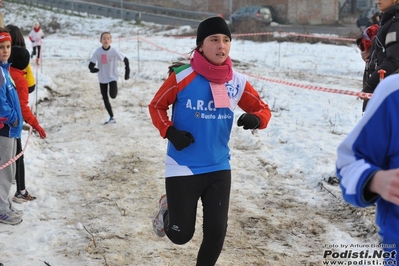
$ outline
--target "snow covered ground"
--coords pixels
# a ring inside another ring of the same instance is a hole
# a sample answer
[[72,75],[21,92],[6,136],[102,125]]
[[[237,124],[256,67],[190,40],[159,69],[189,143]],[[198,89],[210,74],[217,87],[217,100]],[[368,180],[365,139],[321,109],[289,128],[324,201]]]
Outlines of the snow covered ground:
[[[190,243],[182,246],[173,245],[167,238],[159,238],[152,232],[151,219],[157,208],[158,199],[164,192],[164,161],[166,144],[152,124],[146,107],[167,75],[167,68],[172,62],[184,60],[195,45],[194,35],[176,38],[171,36],[195,31],[189,27],[173,28],[148,23],[138,24],[105,18],[67,15],[6,2],[4,9],[5,24],[14,24],[28,31],[37,19],[45,30],[42,66],[33,68],[37,78],[38,88],[31,96],[31,102],[48,137],[44,140],[27,131],[23,131],[23,143],[28,142],[25,156],[27,188],[38,200],[14,206],[25,211],[23,223],[15,226],[0,224],[0,261],[4,266],[25,265],[69,266],[74,265],[175,265],[179,266],[194,265],[201,238],[201,211],[199,206],[196,234]],[[277,42],[260,43],[233,37],[231,55],[236,69],[251,76],[249,80],[260,93],[273,111],[273,116],[267,129],[254,133],[235,127],[232,132],[231,146],[233,176],[228,231],[224,247],[217,266],[256,265],[322,265],[324,251],[329,249],[338,252],[346,251],[341,245],[379,244],[374,223],[374,209],[355,209],[343,202],[335,177],[336,148],[361,117],[361,101],[352,96],[305,89],[282,84],[286,82],[355,91],[360,91],[363,65],[359,52],[355,45],[336,45]],[[129,58],[131,65],[131,80],[123,81],[123,64],[120,64],[119,96],[111,102],[118,123],[110,125],[102,125],[108,118],[101,97],[96,75],[90,73],[87,67],[91,55],[100,44],[99,37],[102,31],[112,31],[113,45]],[[54,34],[47,25],[51,24],[60,26]],[[261,78],[276,79],[282,82],[270,82]],[[10,196],[16,191],[13,185]],[[237,109],[236,116],[243,112]]]

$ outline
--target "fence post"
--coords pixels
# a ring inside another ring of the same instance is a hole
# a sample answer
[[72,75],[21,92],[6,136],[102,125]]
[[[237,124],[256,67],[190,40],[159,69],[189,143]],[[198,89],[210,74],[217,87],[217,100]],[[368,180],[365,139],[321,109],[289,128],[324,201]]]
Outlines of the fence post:
[[140,72],[139,74],[140,70],[140,47],[139,49],[140,41],[140,30],[137,30],[137,54],[138,52],[137,59],[138,57],[137,62],[138,68],[137,73],[139,76]]
[[123,0],[121,0],[121,19],[123,20],[124,19],[123,12]]

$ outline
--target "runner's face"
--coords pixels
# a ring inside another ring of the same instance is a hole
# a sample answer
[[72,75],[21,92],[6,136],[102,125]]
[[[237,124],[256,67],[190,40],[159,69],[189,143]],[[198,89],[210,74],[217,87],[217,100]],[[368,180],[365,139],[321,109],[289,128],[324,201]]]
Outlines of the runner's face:
[[5,41],[0,43],[0,61],[3,62],[7,61],[9,58],[11,51],[11,42],[9,41]]
[[207,60],[211,63],[215,65],[222,65],[222,63],[226,60],[229,55],[231,43],[229,37],[223,34],[215,34],[209,36],[205,38],[202,45],[199,50]]
[[102,45],[105,49],[109,48],[110,45],[112,41],[110,34],[103,34],[102,38],[101,36],[101,41]]

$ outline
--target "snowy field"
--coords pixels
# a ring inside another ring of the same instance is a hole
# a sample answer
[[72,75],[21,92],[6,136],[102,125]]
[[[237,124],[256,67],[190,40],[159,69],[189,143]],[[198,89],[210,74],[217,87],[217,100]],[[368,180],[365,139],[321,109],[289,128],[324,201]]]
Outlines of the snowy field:
[[[158,199],[164,192],[164,160],[167,141],[161,138],[151,122],[147,106],[167,74],[167,67],[174,61],[186,61],[186,55],[195,47],[194,30],[189,27],[173,28],[148,23],[138,24],[105,18],[65,15],[6,2],[4,9],[5,24],[14,24],[28,31],[36,19],[40,22],[45,33],[42,64],[39,68],[32,62],[39,87],[31,96],[31,103],[48,137],[43,141],[36,133],[23,132],[23,145],[28,141],[25,156],[27,188],[38,200],[14,206],[25,211],[23,223],[15,226],[0,224],[0,262],[7,266],[22,265],[36,266],[44,265],[59,266],[82,265],[89,266],[160,265],[186,266],[194,264],[201,240],[201,210],[199,205],[196,232],[191,242],[182,246],[173,245],[167,238],[159,238],[152,232],[151,219],[157,208]],[[311,90],[282,84],[286,82],[360,92],[363,63],[356,45],[338,46],[319,43],[313,44],[278,42],[263,43],[237,39],[233,36],[231,57],[237,70],[248,75],[251,82],[271,108],[273,116],[267,129],[252,133],[234,126],[230,143],[232,158],[232,185],[228,232],[217,266],[322,265],[324,251],[344,252],[342,245],[379,244],[374,223],[374,209],[355,209],[343,202],[335,176],[336,148],[361,117],[361,101],[354,96]],[[90,73],[87,66],[94,50],[100,46],[99,37],[102,31],[112,31],[113,45],[130,59],[131,77],[128,81],[123,80],[124,67],[121,62],[118,97],[111,101],[117,122],[111,125],[102,125],[108,118],[102,100],[96,75]],[[60,28],[53,34],[47,25],[57,22]],[[193,36],[176,38],[172,36],[191,32]],[[282,82],[270,82],[261,78],[276,79]],[[236,110],[237,118],[243,110]],[[13,185],[10,196],[16,191]]]

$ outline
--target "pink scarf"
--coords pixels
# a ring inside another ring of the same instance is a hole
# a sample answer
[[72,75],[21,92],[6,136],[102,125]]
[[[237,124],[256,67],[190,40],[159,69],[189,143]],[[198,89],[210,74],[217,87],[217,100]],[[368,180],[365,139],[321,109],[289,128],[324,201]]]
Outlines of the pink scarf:
[[190,61],[191,66],[195,71],[203,76],[210,81],[218,84],[222,84],[227,82],[232,79],[233,73],[232,66],[232,62],[229,56],[223,64],[219,66],[211,64],[208,60],[203,57],[201,53],[196,50],[195,49],[193,58]]

